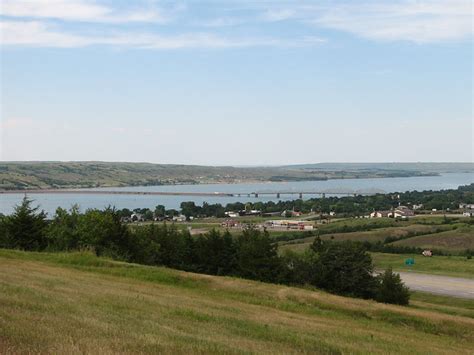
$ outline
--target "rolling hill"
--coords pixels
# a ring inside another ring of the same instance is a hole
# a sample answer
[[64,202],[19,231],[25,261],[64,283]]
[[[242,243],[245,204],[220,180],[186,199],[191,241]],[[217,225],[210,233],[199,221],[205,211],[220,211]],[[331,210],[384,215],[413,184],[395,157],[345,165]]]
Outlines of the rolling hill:
[[469,354],[474,346],[474,320],[471,316],[473,305],[467,301],[452,301],[448,307],[446,301],[423,296],[407,307],[380,304],[374,302],[335,296],[322,292],[262,283],[226,277],[217,277],[181,272],[163,268],[141,266],[97,258],[89,254],[42,254],[0,250],[0,353],[182,353],[265,353],[280,354],[303,353],[361,353],[438,353]]
[[187,184],[252,182],[259,181],[295,181],[352,178],[367,178],[402,177],[426,175],[433,175],[433,172],[424,173],[416,170],[364,170],[348,171],[340,167],[334,169],[314,170],[295,167],[243,167],[221,166],[175,165],[167,164],[133,163],[97,162],[0,162],[0,189],[8,190],[27,189],[76,188],[106,187]]

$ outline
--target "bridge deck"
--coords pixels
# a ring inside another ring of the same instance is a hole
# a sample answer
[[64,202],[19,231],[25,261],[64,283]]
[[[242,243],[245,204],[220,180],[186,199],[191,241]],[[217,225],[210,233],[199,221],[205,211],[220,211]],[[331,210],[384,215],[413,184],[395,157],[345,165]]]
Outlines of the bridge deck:
[[68,189],[40,189],[36,190],[10,190],[0,191],[0,194],[61,194],[104,195],[146,195],[169,196],[193,196],[216,197],[239,197],[247,195],[248,196],[252,195],[256,197],[263,195],[275,195],[278,197],[282,195],[347,195],[364,194],[359,192],[326,191],[304,191],[300,192],[296,191],[275,191],[271,192],[267,191],[259,192],[239,192],[235,193],[219,192],[195,192],[173,191],[134,191],[100,190]]

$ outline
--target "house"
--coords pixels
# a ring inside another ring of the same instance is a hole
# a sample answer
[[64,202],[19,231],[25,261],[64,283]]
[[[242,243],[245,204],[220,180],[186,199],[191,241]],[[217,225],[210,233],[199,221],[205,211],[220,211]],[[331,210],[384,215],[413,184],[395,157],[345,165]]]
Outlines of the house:
[[432,257],[433,254],[431,250],[424,250],[422,253],[423,256],[428,257]]
[[405,206],[400,206],[395,209],[390,217],[393,217],[398,218],[396,217],[406,218],[414,216],[414,211]]
[[231,218],[236,218],[240,216],[239,212],[235,212],[229,211],[224,213],[226,214],[225,215]]
[[474,209],[474,204],[472,204],[460,203],[459,205],[459,209],[470,209],[470,210]]
[[312,230],[313,226],[311,222],[307,221],[287,220],[273,220],[265,222],[265,225],[274,228],[299,229],[302,230]]
[[290,217],[288,216],[294,217],[298,217],[302,215],[302,213],[298,211],[290,210],[286,210],[281,213],[282,218],[283,217]]
[[175,222],[185,222],[186,220],[186,216],[181,214],[182,215],[176,216],[174,216],[172,220]]
[[413,204],[412,206],[413,210],[419,210],[423,208],[424,207],[423,204]]
[[384,210],[386,211],[375,211],[370,214],[370,218],[386,218],[391,216],[389,215],[393,212],[389,210]]
[[261,215],[261,211],[259,210],[242,210],[238,212],[240,216],[254,216]]
[[130,220],[134,222],[141,222],[145,221],[144,216],[142,214],[138,213],[134,213],[130,216]]
[[462,215],[466,217],[473,217],[474,215],[474,209],[471,209],[463,211],[463,214]]

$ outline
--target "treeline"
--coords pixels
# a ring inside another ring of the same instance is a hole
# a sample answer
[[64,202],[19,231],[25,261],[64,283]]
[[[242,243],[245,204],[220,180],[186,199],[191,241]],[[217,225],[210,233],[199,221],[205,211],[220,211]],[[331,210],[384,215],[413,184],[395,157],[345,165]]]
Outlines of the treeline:
[[119,214],[112,208],[101,210],[91,210],[81,213],[75,208],[68,211],[59,208],[52,221],[46,221],[44,213],[31,206],[31,202],[25,198],[12,215],[0,218],[0,247],[39,251],[57,251],[92,250],[99,256],[105,256],[120,260],[151,265],[161,265],[183,270],[214,275],[227,275],[274,283],[302,286],[312,286],[342,295],[376,300],[389,303],[408,304],[410,294],[397,275],[388,270],[381,276],[375,277],[372,259],[362,244],[349,242],[337,243],[322,242],[318,237],[310,249],[304,254],[289,253],[282,255],[278,254],[276,245],[266,232],[253,229],[244,230],[240,236],[214,231],[195,237],[191,236],[188,231],[180,231],[173,226],[153,224],[134,229],[128,228],[121,223]]
[[158,205],[154,211],[146,208],[133,210],[124,209],[119,212],[123,217],[129,217],[135,212],[140,213],[145,220],[150,220],[157,218],[172,217],[179,214],[183,214],[187,217],[225,217],[225,211],[237,212],[247,210],[257,210],[264,214],[294,210],[304,213],[314,212],[324,214],[334,212],[340,215],[351,216],[366,215],[375,210],[389,210],[400,205],[423,205],[423,209],[428,210],[436,209],[441,210],[457,210],[460,203],[474,204],[474,183],[466,186],[462,186],[457,189],[436,191],[425,191],[419,192],[415,191],[402,193],[379,194],[368,196],[361,196],[316,198],[305,200],[257,202],[242,203],[238,202],[225,205],[204,203],[200,206],[191,201],[181,203],[179,211],[174,209],[166,210],[164,206]]

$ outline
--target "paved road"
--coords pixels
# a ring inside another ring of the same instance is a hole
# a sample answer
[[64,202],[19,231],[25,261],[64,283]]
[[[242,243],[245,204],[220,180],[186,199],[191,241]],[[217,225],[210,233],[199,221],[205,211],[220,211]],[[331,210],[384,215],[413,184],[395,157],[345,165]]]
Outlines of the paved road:
[[474,299],[474,279],[470,279],[453,277],[433,275],[404,272],[398,272],[403,281],[411,290],[443,295],[458,297]]

